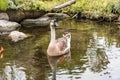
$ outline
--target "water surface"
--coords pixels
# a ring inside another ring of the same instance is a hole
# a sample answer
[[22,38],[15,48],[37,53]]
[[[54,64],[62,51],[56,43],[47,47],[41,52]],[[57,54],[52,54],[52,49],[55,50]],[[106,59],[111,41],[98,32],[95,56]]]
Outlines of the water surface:
[[[58,64],[57,75],[57,80],[120,80],[120,75],[119,77],[120,69],[120,26],[109,23],[105,23],[86,21],[79,21],[68,20],[64,21],[59,21],[60,27],[56,29],[56,36],[58,37],[62,36],[63,32],[67,31],[71,32],[72,36],[71,47],[71,57],[72,57],[71,61],[65,61],[61,62]],[[5,50],[3,53],[4,57],[0,60],[0,80],[50,80],[52,76],[52,73],[48,63],[46,55],[46,51],[50,38],[50,29],[48,28],[42,29],[44,28],[31,28],[27,29],[21,29],[20,31],[24,32],[31,35],[32,36],[22,41],[15,43],[10,40],[5,36],[0,36],[0,40],[1,46],[3,46]]]

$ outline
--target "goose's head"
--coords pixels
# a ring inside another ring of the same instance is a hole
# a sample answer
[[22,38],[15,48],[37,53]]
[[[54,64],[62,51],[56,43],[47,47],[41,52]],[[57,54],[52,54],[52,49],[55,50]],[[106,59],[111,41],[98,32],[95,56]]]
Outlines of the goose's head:
[[54,20],[51,20],[50,23],[50,27],[53,28],[58,27],[58,22],[55,18]]

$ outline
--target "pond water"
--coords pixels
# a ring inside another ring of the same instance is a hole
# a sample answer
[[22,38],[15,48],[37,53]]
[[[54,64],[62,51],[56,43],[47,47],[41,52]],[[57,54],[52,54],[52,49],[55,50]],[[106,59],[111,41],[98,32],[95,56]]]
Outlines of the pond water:
[[[61,21],[59,22],[59,26],[61,26],[56,29],[56,36],[58,37],[62,36],[63,32],[67,31],[71,32],[72,36],[71,47],[71,61],[65,61],[58,63],[57,70],[57,80],[120,80],[120,30],[120,26],[112,24],[96,22],[86,21],[81,21],[67,20],[65,21]],[[50,29],[48,28],[43,29],[43,28],[26,28],[19,30],[21,31],[31,35],[32,36],[22,41],[15,43],[10,40],[5,36],[0,36],[0,43],[2,47],[3,47],[5,51],[3,53],[3,58],[0,58],[0,80],[51,80],[52,74],[46,55],[46,51],[50,38]]]

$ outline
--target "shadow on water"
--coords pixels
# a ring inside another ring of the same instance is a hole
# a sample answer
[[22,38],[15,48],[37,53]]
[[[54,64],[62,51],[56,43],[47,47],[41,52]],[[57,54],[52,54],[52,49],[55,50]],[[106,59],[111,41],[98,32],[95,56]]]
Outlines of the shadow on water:
[[[120,26],[112,24],[106,24],[88,21],[80,21],[66,20],[68,21],[63,21],[59,22],[60,26],[56,31],[57,33],[57,37],[60,37],[64,31],[70,31],[72,35],[71,46],[71,58],[72,58],[70,62],[64,61],[60,63],[58,63],[58,68],[56,72],[56,76],[57,80],[120,80],[119,74],[120,72],[120,44]],[[46,49],[47,49],[50,37],[50,30],[48,29],[34,28],[36,29],[21,29],[21,31],[32,35],[31,37],[22,41],[16,42],[18,43],[11,42],[8,38],[4,36],[0,36],[0,43],[4,50],[3,54],[4,56],[0,61],[0,80],[50,80],[52,76],[52,73],[49,65],[48,62],[46,54]]]

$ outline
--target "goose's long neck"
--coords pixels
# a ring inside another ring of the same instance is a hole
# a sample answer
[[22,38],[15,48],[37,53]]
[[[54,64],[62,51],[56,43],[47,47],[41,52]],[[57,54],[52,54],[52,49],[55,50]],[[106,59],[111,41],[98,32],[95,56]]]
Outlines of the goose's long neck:
[[51,42],[54,42],[56,38],[55,29],[56,28],[51,28]]

